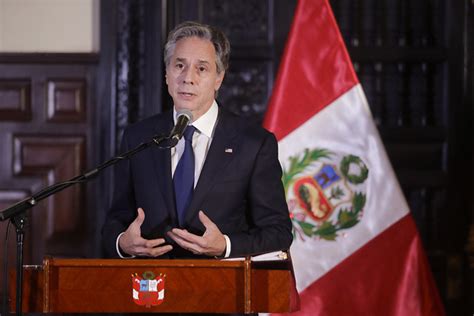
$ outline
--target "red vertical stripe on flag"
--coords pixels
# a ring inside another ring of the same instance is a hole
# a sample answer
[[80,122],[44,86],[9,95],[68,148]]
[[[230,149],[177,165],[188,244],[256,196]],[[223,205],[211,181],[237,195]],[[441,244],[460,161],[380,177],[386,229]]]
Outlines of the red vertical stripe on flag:
[[274,132],[278,140],[282,139],[292,131],[356,84],[358,80],[353,69],[335,20],[327,1],[323,0],[300,0],[296,9],[295,15],[277,78],[264,122],[264,127]]
[[407,215],[361,248],[303,291],[300,295],[302,310],[291,315],[376,315],[411,316],[418,315],[435,316],[444,315],[443,307],[432,278],[427,260],[422,248],[421,242],[411,215]]

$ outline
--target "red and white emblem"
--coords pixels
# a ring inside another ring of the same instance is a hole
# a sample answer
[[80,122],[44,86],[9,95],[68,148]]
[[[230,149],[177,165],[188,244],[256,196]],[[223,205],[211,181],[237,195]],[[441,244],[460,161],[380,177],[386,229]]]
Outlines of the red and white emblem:
[[159,305],[163,302],[164,298],[164,291],[165,275],[160,274],[158,277],[155,277],[154,273],[150,271],[147,271],[143,273],[142,277],[139,277],[137,273],[132,274],[132,282],[133,288],[132,293],[134,302],[138,305],[142,306],[146,306],[148,308]]

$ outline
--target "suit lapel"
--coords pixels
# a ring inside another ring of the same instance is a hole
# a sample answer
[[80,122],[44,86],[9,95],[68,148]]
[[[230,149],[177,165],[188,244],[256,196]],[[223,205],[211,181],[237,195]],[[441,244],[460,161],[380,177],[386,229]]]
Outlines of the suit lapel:
[[185,218],[187,222],[196,215],[199,210],[198,208],[213,185],[215,177],[219,175],[226,167],[233,158],[233,152],[235,152],[237,144],[235,130],[231,125],[225,113],[219,107],[219,115],[217,124],[213,139],[207,155],[206,159],[193,195],[193,198],[189,207]]
[[[175,208],[174,193],[172,181],[171,166],[171,156],[170,149],[161,149],[157,146],[153,146],[151,149],[151,153],[156,176],[158,180],[159,190],[162,194],[171,219],[173,223],[177,223]],[[157,124],[156,131],[156,135],[167,135],[173,126],[172,111],[171,111],[165,115],[167,115],[165,120],[161,124]]]

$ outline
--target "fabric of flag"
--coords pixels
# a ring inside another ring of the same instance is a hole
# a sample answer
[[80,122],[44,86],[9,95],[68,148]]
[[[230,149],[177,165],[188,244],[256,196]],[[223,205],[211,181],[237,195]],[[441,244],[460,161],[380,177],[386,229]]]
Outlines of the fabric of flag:
[[294,239],[291,252],[302,309],[296,315],[444,315],[444,311],[415,225],[372,118],[368,104],[349,57],[328,2],[324,0],[299,0],[263,126],[275,133],[279,142],[279,156],[283,170],[283,181],[294,229]]

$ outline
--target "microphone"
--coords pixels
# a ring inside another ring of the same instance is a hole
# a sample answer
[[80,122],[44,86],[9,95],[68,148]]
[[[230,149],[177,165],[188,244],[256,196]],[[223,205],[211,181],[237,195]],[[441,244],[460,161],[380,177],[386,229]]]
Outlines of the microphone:
[[192,122],[193,118],[191,111],[186,109],[183,109],[178,111],[177,116],[176,123],[170,133],[169,138],[172,142],[172,143],[174,147],[183,136],[184,132],[189,124]]

